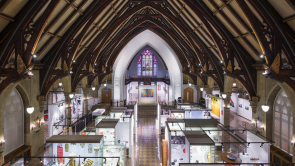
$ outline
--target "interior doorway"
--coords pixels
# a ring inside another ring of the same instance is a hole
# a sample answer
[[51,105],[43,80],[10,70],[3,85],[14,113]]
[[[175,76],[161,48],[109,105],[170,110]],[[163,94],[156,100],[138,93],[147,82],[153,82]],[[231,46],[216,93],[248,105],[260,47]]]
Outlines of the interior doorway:
[[112,93],[110,88],[104,87],[106,88],[102,89],[102,102],[105,103],[109,103],[111,101],[112,97]]
[[193,89],[191,88],[187,88],[185,89],[184,90],[184,94],[183,92],[184,96],[184,102],[189,102],[189,103],[193,102]]

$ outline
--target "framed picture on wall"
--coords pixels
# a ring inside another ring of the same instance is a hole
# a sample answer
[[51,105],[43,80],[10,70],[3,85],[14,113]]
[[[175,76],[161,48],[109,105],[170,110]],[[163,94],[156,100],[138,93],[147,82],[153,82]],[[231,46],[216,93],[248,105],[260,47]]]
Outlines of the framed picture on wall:
[[239,108],[242,108],[242,104],[239,104]]
[[153,89],[142,89],[141,92],[141,97],[153,97]]
[[218,137],[219,136],[215,135],[213,136],[213,140],[214,140],[218,141]]
[[245,106],[245,110],[249,110],[249,107],[247,106]]
[[138,89],[138,86],[136,86],[136,89]]

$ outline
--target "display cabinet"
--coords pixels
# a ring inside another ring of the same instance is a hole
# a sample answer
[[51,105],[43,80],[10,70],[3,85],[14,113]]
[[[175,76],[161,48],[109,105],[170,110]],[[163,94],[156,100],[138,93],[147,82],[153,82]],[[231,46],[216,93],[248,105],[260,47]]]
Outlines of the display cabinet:
[[[105,157],[120,157],[119,164],[119,166],[125,166],[125,146],[123,145],[106,145],[104,146],[103,155]],[[106,163],[103,165],[107,166],[111,166],[114,165],[114,166],[116,165],[114,164],[118,161],[117,160],[109,158],[107,160],[106,158]],[[115,161],[116,161],[116,162],[113,162]]]
[[[94,158],[97,157],[102,157],[103,155],[103,151],[104,145],[103,136],[97,135],[55,135],[46,140],[47,146],[49,146],[49,156],[53,156],[57,158],[52,158],[50,163],[49,164],[53,166],[62,165],[67,165],[71,166],[82,165],[89,163],[86,165],[91,166],[102,165],[103,161],[102,158]],[[80,158],[76,158],[78,157],[85,157],[85,159],[81,161]],[[68,157],[66,158],[58,158],[60,157]]]
[[115,130],[116,126],[119,121],[119,119],[102,119],[96,126],[96,134],[99,135],[103,135],[105,143],[106,142],[115,142],[116,138]]

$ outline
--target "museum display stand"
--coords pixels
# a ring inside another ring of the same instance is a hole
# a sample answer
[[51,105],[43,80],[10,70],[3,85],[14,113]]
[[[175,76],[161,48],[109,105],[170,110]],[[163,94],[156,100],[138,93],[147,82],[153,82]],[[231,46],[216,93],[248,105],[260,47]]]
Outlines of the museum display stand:
[[211,117],[211,110],[209,109],[185,109],[185,118],[188,119],[210,119]]
[[115,144],[116,137],[115,133],[115,129],[119,121],[119,119],[102,119],[96,126],[96,135],[103,135],[104,141],[106,143],[111,144]]
[[185,119],[185,111],[182,109],[171,109],[170,112],[171,113],[170,116],[171,119]]
[[[109,145],[105,144],[104,147],[103,152],[103,156],[106,157],[120,157],[119,164],[119,166],[125,166],[125,146],[123,145]],[[105,164],[104,162],[104,166],[116,166],[116,164],[117,160],[113,158],[107,158]]]
[[[220,149],[216,154],[216,158],[215,162],[227,162],[232,163],[241,161],[243,163],[268,163],[270,158],[269,153],[270,155],[270,144],[271,140],[263,139],[262,140],[263,136],[260,137],[258,133],[257,135],[249,131],[245,130],[223,130],[219,127],[202,127],[202,129],[215,143],[215,148]],[[228,160],[226,156],[227,154],[235,156],[236,160]],[[220,148],[223,147],[223,151],[222,148]]]
[[167,119],[165,126],[165,139],[168,143],[168,155],[169,153],[168,161],[169,165],[173,165],[177,166],[181,163],[199,162],[200,163],[210,163],[214,162],[215,152],[215,142],[206,134],[202,128],[213,129],[214,126],[216,127],[218,123],[217,120],[213,119]]
[[214,163],[215,155],[215,144],[213,140],[206,134],[202,131],[185,131],[183,132],[189,143],[189,147],[190,147],[189,151],[190,159],[190,163]]
[[100,116],[104,114],[105,113],[105,109],[97,109],[93,111],[92,114],[92,121],[94,117]]
[[120,123],[121,122],[123,121],[123,117],[126,109],[127,111],[127,108],[125,107],[113,107],[110,111],[110,119],[120,119]]
[[108,115],[100,115],[102,116],[97,116],[95,119],[95,127],[101,120],[106,119],[110,119],[110,116]]
[[165,127],[165,123],[167,120],[168,119],[169,119],[171,114],[169,109],[161,109],[160,111],[160,115],[161,121],[160,119],[161,123],[161,128]]
[[[103,159],[101,158],[94,158],[97,157],[103,157],[103,153],[104,145],[103,136],[97,135],[54,135],[46,140],[46,141],[47,146],[49,146],[49,154],[47,155],[52,156],[57,158],[52,158],[50,164],[52,164],[52,166],[64,165],[73,166],[79,165],[84,166],[89,166],[93,165],[94,166],[103,164]],[[84,165],[81,160],[76,158],[77,157],[84,157],[87,159],[83,160],[83,162],[85,161]],[[67,158],[58,158],[60,157],[69,157]],[[87,157],[91,157],[92,158],[87,158]]]

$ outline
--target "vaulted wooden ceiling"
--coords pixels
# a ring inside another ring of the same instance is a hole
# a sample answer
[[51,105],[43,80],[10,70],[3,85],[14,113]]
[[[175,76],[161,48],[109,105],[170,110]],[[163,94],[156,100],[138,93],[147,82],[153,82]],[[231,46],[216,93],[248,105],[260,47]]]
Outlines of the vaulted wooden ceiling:
[[121,49],[135,36],[147,29],[157,34],[167,42],[177,55],[182,65],[184,73],[195,79],[201,79],[205,86],[207,82],[207,77],[212,77],[222,92],[224,85],[223,74],[238,79],[244,86],[251,97],[256,95],[256,69],[267,69],[265,77],[287,83],[295,91],[294,77],[295,21],[295,5],[293,0],[197,0],[87,0],[41,0],[37,1],[21,0],[1,0],[0,5],[0,29],[1,33],[0,48],[1,65],[0,76],[0,94],[11,83],[30,77],[30,70],[35,69],[40,70],[41,84],[41,95],[46,96],[51,86],[60,78],[71,75],[73,91],[84,77],[88,77],[88,82],[90,86],[96,77],[102,78],[111,73],[114,62]]

